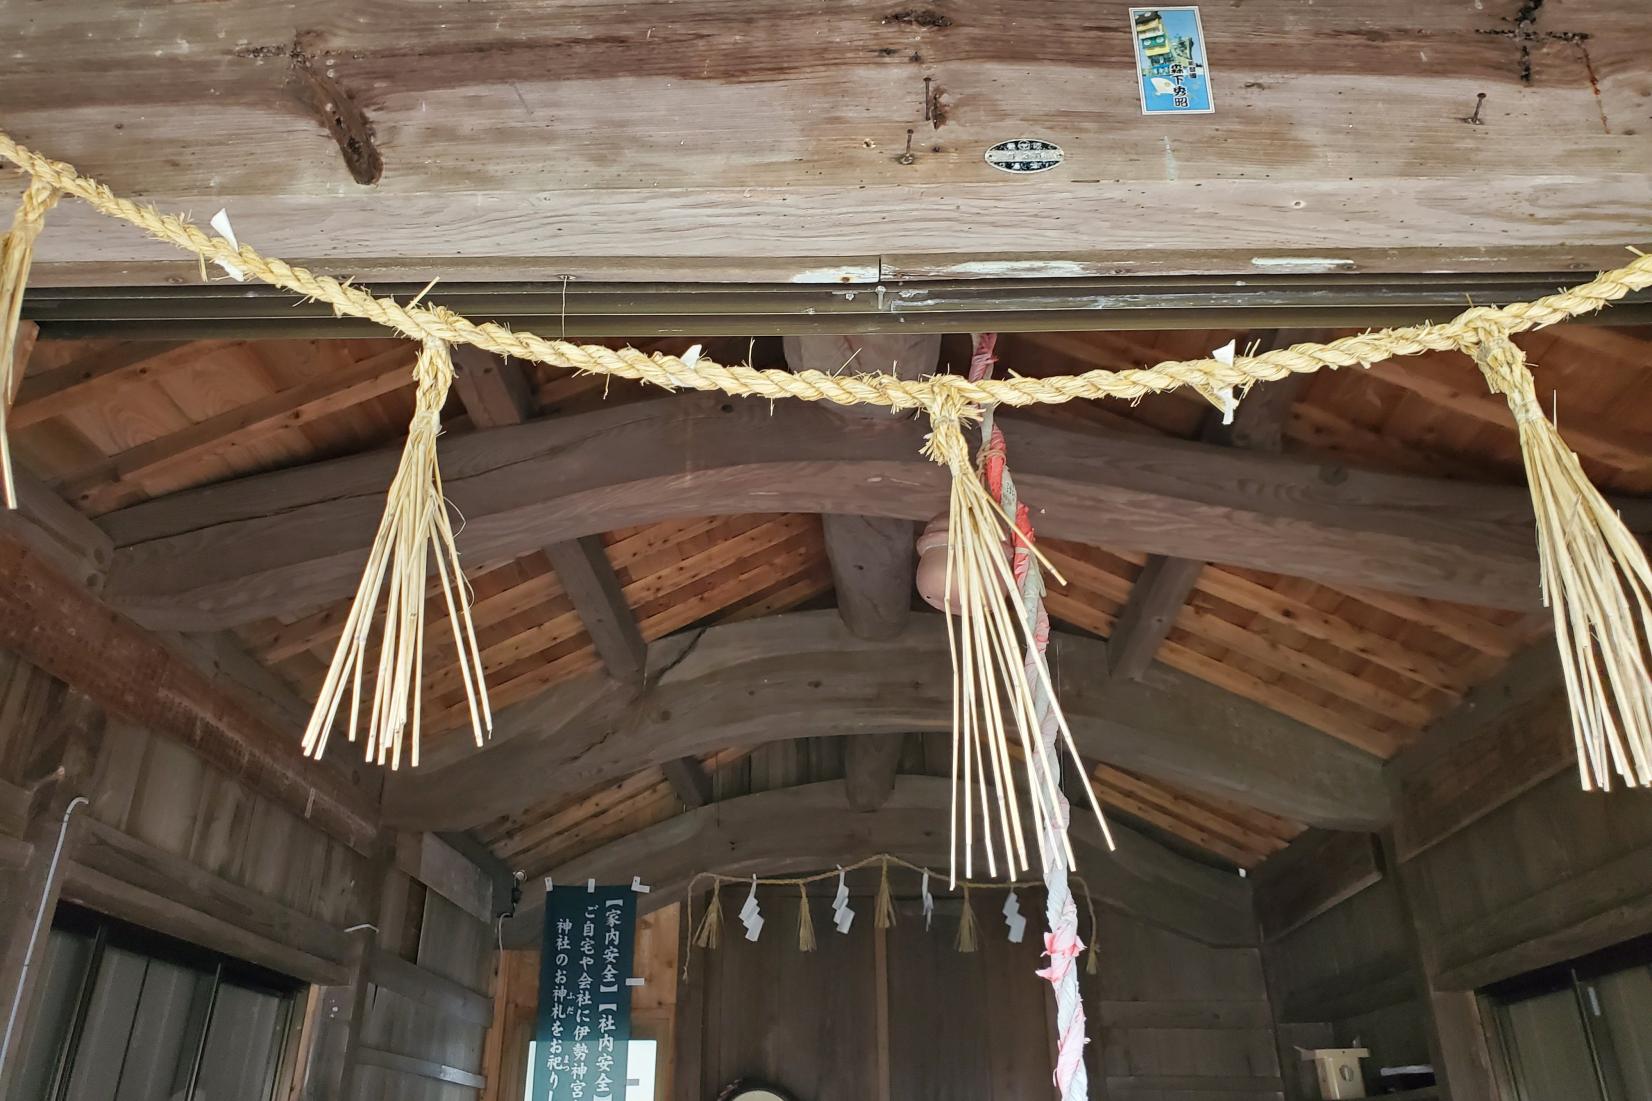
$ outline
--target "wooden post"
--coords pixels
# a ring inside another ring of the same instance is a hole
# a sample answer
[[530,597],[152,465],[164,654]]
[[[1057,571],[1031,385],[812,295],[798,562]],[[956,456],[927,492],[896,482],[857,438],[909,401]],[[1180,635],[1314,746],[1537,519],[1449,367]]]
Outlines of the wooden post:
[[1416,952],[1418,986],[1422,994],[1421,1004],[1429,1019],[1427,1031],[1431,1056],[1445,1101],[1500,1101],[1500,1095],[1485,1026],[1481,1019],[1478,998],[1473,992],[1440,989],[1435,982],[1438,972],[1436,922],[1416,884],[1415,874],[1399,860],[1392,831],[1381,835],[1389,873],[1394,879]]

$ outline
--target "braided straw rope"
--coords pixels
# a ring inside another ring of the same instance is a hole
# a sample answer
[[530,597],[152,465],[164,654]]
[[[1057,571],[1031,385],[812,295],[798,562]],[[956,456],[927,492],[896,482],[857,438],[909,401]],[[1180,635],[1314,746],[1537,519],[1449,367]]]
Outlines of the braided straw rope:
[[21,380],[23,365],[15,360],[15,348],[19,325],[23,292],[32,257],[33,244],[43,227],[46,214],[60,197],[55,189],[38,179],[32,179],[23,194],[10,230],[0,241],[0,495],[8,509],[16,509],[16,493],[6,431],[7,414]]
[[[66,164],[44,157],[0,131],[0,154],[33,177],[0,268],[0,305],[20,299],[30,245],[44,210],[57,192],[79,198],[104,215],[128,222],[181,249],[403,334],[429,347],[465,343],[508,357],[683,389],[924,410],[935,425],[926,454],[953,469],[954,482],[975,477],[961,462],[961,420],[978,419],[980,406],[1051,404],[1082,398],[1136,399],[1189,386],[1208,396],[1323,368],[1366,366],[1397,356],[1456,349],[1474,357],[1493,390],[1506,396],[1518,425],[1536,516],[1544,595],[1553,608],[1585,787],[1609,787],[1613,770],[1630,783],[1652,787],[1652,685],[1641,653],[1652,641],[1652,578],[1643,549],[1592,485],[1537,404],[1529,367],[1509,337],[1589,313],[1652,284],[1652,256],[1639,255],[1630,263],[1579,286],[1529,302],[1467,309],[1448,322],[1387,329],[1221,361],[1210,359],[1166,362],[1147,368],[1052,377],[972,380],[948,374],[907,381],[890,374],[849,375],[771,370],[569,343],[491,323],[478,324],[438,305],[402,304],[204,232],[186,221],[124,198]],[[4,419],[0,414],[0,456],[5,456]],[[0,390],[0,408],[11,401],[9,387]]]
[[340,313],[372,321],[417,340],[468,344],[505,356],[581,371],[612,375],[674,389],[721,391],[727,394],[931,410],[946,396],[972,404],[1034,405],[1107,397],[1133,400],[1190,385],[1211,392],[1328,368],[1366,366],[1392,357],[1455,349],[1471,352],[1484,329],[1515,333],[1551,325],[1593,311],[1652,284],[1652,256],[1645,256],[1580,286],[1527,303],[1470,309],[1448,322],[1382,330],[1319,344],[1302,344],[1224,363],[1211,359],[1166,362],[1150,368],[1115,371],[1097,370],[1069,376],[971,381],[951,374],[909,381],[890,375],[832,375],[814,370],[795,372],[721,364],[702,358],[691,365],[673,356],[574,344],[491,323],[478,324],[438,305],[406,306],[357,286],[264,256],[249,245],[236,246],[185,221],[120,196],[67,165],[28,149],[0,130],[0,156],[15,163],[39,183],[82,200],[104,215],[136,225],[155,237],[210,261],[226,261],[264,282],[331,305]]

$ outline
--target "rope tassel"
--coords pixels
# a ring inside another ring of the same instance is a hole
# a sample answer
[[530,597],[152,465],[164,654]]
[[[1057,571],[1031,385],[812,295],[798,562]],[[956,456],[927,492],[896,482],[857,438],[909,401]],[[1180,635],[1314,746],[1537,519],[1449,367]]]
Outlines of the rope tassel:
[[440,414],[454,375],[447,343],[426,340],[415,367],[417,390],[409,434],[374,544],[302,743],[306,755],[321,758],[344,698],[349,697],[348,738],[354,742],[361,727],[363,685],[375,616],[383,596],[385,611],[367,719],[365,757],[399,769],[405,743],[411,742],[410,765],[419,765],[422,706],[422,684],[429,561],[433,558],[478,747],[492,731],[492,718],[471,610],[468,586],[461,572],[438,467],[436,441],[441,429]]
[[[943,390],[929,409],[932,427],[923,453],[952,473],[944,593],[958,614],[945,616],[953,672],[953,804],[950,841],[952,887],[958,879],[959,819],[963,825],[963,876],[974,875],[974,801],[979,798],[982,840],[989,874],[997,877],[1000,849],[1008,877],[1030,866],[1020,796],[1013,775],[1006,712],[1013,724],[1032,790],[1033,833],[1041,865],[1045,860],[1046,838],[1059,838],[1063,851],[1055,856],[1073,868],[1075,859],[1064,829],[1053,829],[1049,809],[1060,805],[1058,750],[1051,751],[1040,736],[1042,700],[1080,772],[1084,769],[1056,696],[1045,658],[1028,631],[1032,616],[1020,593],[1005,550],[1005,537],[1017,539],[1061,581],[1053,566],[1018,531],[991,495],[971,462],[961,423],[982,416],[956,390]],[[1105,837],[1109,832],[1092,791],[1090,802]]]
[[887,859],[882,862],[879,885],[876,896],[874,927],[880,929],[887,929],[896,925],[896,917],[888,871],[889,867]]
[[711,900],[694,936],[693,944],[703,949],[715,949],[719,947],[722,922],[722,911],[719,887],[713,889]]
[[20,323],[22,301],[35,241],[43,228],[45,216],[61,195],[57,190],[36,178],[31,179],[22,196],[10,230],[0,242],[0,493],[7,509],[16,509],[17,501],[7,428],[7,417],[21,380],[25,364],[16,361],[15,349]]
[[1646,658],[1652,635],[1652,573],[1643,548],[1595,487],[1551,420],[1544,415],[1525,356],[1504,331],[1494,329],[1483,334],[1471,351],[1493,391],[1506,398],[1518,428],[1521,450],[1536,517],[1543,595],[1553,612],[1557,642],[1571,710],[1581,780],[1586,790],[1610,790],[1614,773],[1630,786],[1652,787],[1652,683]]
[[798,939],[799,950],[803,952],[814,952],[817,947],[816,936],[808,896],[806,884],[799,884],[800,899],[799,904],[800,909]]
[[958,952],[966,954],[975,953],[978,949],[978,924],[972,905],[970,887],[966,884],[964,888],[964,898],[960,921],[955,940],[955,947]]

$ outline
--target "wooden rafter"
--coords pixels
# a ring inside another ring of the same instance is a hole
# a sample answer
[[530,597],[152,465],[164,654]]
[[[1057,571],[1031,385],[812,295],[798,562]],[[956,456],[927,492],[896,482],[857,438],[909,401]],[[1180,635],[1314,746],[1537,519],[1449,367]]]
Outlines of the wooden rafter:
[[[1201,560],[1154,555],[1146,562],[1109,638],[1109,676],[1138,679],[1151,662],[1176,621],[1177,613],[1193,590],[1205,563]],[[1228,418],[1212,410],[1207,413],[1201,436],[1208,443],[1256,451],[1279,452],[1291,406],[1304,384],[1303,376],[1290,377],[1250,388]],[[1313,332],[1270,334],[1260,342],[1275,347],[1324,338],[1324,332]]]
[[[600,536],[592,534],[548,544],[544,550],[558,579],[609,674],[620,682],[640,686],[646,673],[647,645]],[[474,423],[486,429],[522,423],[532,414],[534,398],[525,375],[517,365],[473,348],[464,348],[457,358],[456,386]],[[695,759],[684,758],[662,765],[674,789],[687,807],[702,806],[713,798],[710,779]]]
[[[451,756],[449,763],[390,778],[384,803],[387,820],[408,828],[461,828],[516,811],[533,800],[576,793],[673,758],[803,736],[950,730],[951,673],[943,627],[937,616],[916,617],[903,636],[885,643],[854,639],[831,612],[813,612],[767,618],[664,640],[650,663],[668,669],[641,695],[588,678],[562,685],[499,718],[494,742],[486,750]],[[1097,686],[1084,663],[1104,661],[1102,644],[1058,633],[1051,646],[1053,667],[1080,752],[1186,786],[1231,798],[1298,820],[1340,826],[1375,825],[1388,818],[1378,759],[1170,669],[1156,669],[1144,682]],[[527,773],[541,778],[529,788],[516,780]]]

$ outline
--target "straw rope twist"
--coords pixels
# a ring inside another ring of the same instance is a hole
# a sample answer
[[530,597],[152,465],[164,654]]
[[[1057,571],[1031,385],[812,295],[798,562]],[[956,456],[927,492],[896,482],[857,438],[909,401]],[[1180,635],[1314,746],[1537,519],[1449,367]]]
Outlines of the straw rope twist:
[[908,381],[889,374],[837,374],[770,370],[554,340],[492,323],[479,324],[438,305],[403,304],[204,232],[184,219],[135,202],[0,133],[0,154],[32,177],[3,250],[0,272],[0,459],[5,465],[7,504],[14,504],[3,414],[11,399],[10,349],[34,238],[48,209],[61,192],[201,258],[233,266],[247,275],[419,340],[426,348],[462,343],[513,358],[677,389],[925,410],[934,424],[924,454],[950,468],[955,482],[971,477],[960,424],[991,404],[1022,406],[1101,398],[1136,399],[1189,386],[1207,396],[1319,370],[1371,365],[1393,357],[1456,349],[1475,357],[1493,390],[1507,399],[1519,430],[1537,521],[1544,594],[1552,605],[1586,788],[1611,783],[1604,759],[1609,748],[1615,770],[1631,782],[1652,787],[1652,695],[1642,651],[1652,637],[1652,575],[1643,550],[1591,484],[1537,403],[1534,380],[1511,336],[1578,317],[1652,285],[1652,256],[1643,255],[1586,283],[1530,302],[1467,309],[1446,323],[1397,327],[1220,361],[1209,359],[1164,362],[1152,367],[1042,378],[970,379],[948,374]]
[[6,428],[7,415],[21,381],[24,364],[16,360],[16,344],[20,323],[22,299],[34,243],[44,226],[46,214],[59,200],[60,192],[47,182],[33,177],[23,193],[8,233],[0,241],[0,496],[9,510],[17,508],[15,484]]
[[1394,328],[1346,337],[1324,344],[1302,344],[1224,363],[1211,359],[1164,362],[1154,367],[1041,378],[1016,377],[975,382],[949,374],[911,381],[885,374],[835,375],[817,371],[794,372],[722,364],[703,358],[689,364],[674,356],[553,340],[493,323],[478,324],[438,305],[406,306],[359,287],[262,254],[249,245],[235,246],[178,218],[122,197],[64,163],[49,159],[0,132],[0,155],[17,164],[39,184],[83,200],[102,214],[136,225],[153,236],[209,261],[227,261],[259,280],[329,304],[340,314],[366,319],[418,340],[468,344],[514,358],[640,381],[667,388],[718,391],[726,394],[932,410],[954,398],[968,404],[995,403],[1018,407],[1107,397],[1131,400],[1188,386],[1215,391],[1330,368],[1365,366],[1393,357],[1464,348],[1487,323],[1509,334],[1551,325],[1601,308],[1652,283],[1652,256],[1638,256],[1633,262],[1582,285],[1534,301],[1495,308],[1475,307],[1446,323]]

